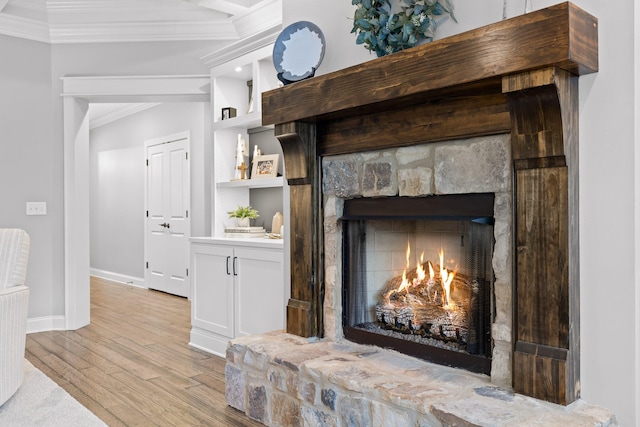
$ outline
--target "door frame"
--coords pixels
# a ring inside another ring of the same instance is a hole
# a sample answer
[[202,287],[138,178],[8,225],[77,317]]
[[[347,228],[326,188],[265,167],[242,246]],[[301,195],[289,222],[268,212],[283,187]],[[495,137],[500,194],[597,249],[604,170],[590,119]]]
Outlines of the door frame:
[[78,329],[90,323],[90,297],[89,280],[90,274],[89,205],[90,198],[89,179],[89,128],[88,107],[90,103],[139,102],[210,102],[210,75],[177,76],[104,76],[62,77],[64,161],[64,269],[65,306],[64,327],[67,331]]
[[[191,131],[183,131],[181,132],[144,141],[144,147],[145,157],[148,162],[148,149],[153,146],[186,140],[186,149],[188,154],[187,163],[187,177],[188,217],[187,219],[189,236],[186,238],[191,238],[191,159]],[[148,262],[148,248],[149,218],[144,216],[144,251],[145,263]],[[144,184],[144,208],[148,213],[148,190],[149,166],[148,164],[145,171]],[[149,274],[149,270],[145,264],[144,273],[145,287],[149,290],[148,282]],[[190,282],[190,275],[186,274],[186,281],[189,288],[186,298],[191,299]],[[188,246],[186,256],[189,257],[189,249]],[[187,263],[187,272],[189,267]]]

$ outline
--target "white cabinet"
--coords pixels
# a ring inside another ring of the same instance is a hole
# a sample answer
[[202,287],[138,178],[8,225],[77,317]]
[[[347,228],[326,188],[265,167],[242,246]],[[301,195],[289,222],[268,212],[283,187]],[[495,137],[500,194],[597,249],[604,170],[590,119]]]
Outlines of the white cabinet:
[[281,242],[269,240],[197,238],[192,238],[191,243],[191,262],[192,286],[191,315],[192,327],[190,338],[190,345],[224,357],[228,340],[236,337],[284,329],[286,305],[288,290],[285,286],[283,264],[283,250]]

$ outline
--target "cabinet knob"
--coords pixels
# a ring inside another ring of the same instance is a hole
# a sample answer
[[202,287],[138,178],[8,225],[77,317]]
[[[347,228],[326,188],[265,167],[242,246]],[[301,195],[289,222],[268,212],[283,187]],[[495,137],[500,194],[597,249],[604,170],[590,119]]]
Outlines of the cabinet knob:
[[165,222],[165,223],[158,224],[162,227],[169,228],[170,228],[170,224]]

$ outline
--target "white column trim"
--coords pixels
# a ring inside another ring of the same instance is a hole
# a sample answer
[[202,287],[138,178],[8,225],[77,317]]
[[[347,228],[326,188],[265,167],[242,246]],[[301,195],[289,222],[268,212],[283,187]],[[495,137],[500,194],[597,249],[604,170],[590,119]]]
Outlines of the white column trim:
[[64,228],[65,252],[65,329],[72,330],[85,326],[90,322],[89,277],[90,272],[89,257],[90,246],[89,235],[89,129],[87,113],[89,102],[209,102],[210,77],[200,76],[147,76],[91,77],[62,77],[63,86],[64,154]]

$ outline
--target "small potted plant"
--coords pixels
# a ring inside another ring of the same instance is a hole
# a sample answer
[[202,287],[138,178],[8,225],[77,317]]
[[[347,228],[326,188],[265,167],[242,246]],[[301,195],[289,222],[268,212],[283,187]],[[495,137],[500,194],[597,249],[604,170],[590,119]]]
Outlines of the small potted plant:
[[255,219],[259,217],[259,212],[255,209],[248,205],[246,206],[238,206],[237,209],[228,212],[229,218],[236,218],[237,226],[240,227],[249,227],[251,219]]

